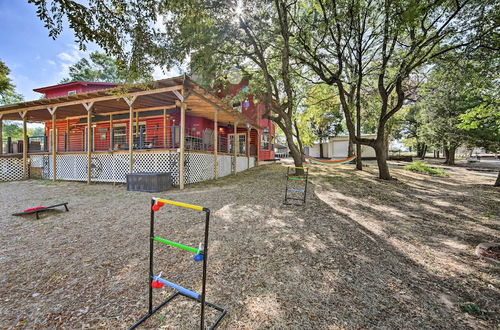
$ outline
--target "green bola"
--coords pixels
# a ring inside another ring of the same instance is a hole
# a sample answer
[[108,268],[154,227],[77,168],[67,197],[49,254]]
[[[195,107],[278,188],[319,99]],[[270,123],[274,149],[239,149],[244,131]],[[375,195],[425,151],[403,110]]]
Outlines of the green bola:
[[153,237],[153,240],[169,245],[183,249],[187,251],[192,252],[198,254],[200,251],[197,249],[178,243],[161,238],[157,237]]

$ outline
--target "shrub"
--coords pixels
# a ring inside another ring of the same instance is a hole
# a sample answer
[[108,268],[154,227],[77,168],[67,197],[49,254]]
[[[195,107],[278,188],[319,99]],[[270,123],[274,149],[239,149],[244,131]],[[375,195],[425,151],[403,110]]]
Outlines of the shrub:
[[406,170],[437,176],[448,176],[448,172],[447,174],[443,169],[430,167],[427,163],[420,161],[413,161],[411,165],[407,165],[403,168]]

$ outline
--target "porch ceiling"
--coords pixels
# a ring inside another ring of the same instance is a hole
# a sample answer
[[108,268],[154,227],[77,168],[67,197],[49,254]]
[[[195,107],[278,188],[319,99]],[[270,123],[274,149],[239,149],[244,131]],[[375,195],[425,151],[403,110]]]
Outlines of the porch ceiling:
[[202,117],[213,120],[216,109],[219,109],[218,118],[220,123],[237,122],[243,125],[247,123],[258,128],[257,123],[234,109],[206,91],[188,77],[181,76],[152,82],[147,84],[138,84],[88,92],[54,98],[44,99],[0,106],[0,117],[4,120],[22,120],[22,113],[26,111],[29,122],[40,122],[52,120],[48,108],[57,107],[56,113],[57,119],[65,119],[71,117],[83,117],[88,114],[83,104],[93,102],[93,113],[100,115],[129,112],[129,107],[124,98],[137,97],[133,104],[134,111],[155,110],[174,107],[179,104],[179,93],[183,93],[187,107],[187,115]]

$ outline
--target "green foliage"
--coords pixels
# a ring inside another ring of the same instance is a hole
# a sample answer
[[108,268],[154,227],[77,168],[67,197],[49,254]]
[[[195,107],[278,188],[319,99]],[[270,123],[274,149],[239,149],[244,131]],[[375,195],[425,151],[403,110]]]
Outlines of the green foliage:
[[474,108],[468,110],[464,113],[460,115],[460,122],[457,127],[468,132],[473,140],[476,146],[483,147],[490,151],[495,152],[500,151],[500,102],[497,100],[490,102],[481,104]]
[[420,92],[422,96],[418,103],[420,110],[419,117],[415,118],[418,122],[417,135],[427,143],[436,146],[443,145],[452,149],[462,145],[473,147],[484,147],[493,151],[499,148],[500,130],[498,84],[497,78],[499,73],[498,61],[484,59],[480,62],[474,59],[468,59],[463,53],[451,53],[446,59],[436,62],[426,82]]
[[5,104],[17,103],[22,101],[22,96],[15,91],[15,86],[12,82],[11,78],[9,76],[10,70],[3,61],[0,61],[0,105]]
[[482,316],[487,314],[487,312],[481,309],[479,306],[472,302],[464,302],[466,303],[461,303],[459,306],[462,311],[472,315],[478,316]]
[[448,172],[447,174],[443,169],[439,168],[433,168],[427,165],[427,163],[422,161],[413,161],[412,164],[404,166],[404,169],[407,170],[420,173],[438,176],[448,176]]
[[[21,140],[23,137],[22,122],[18,121],[13,121],[5,120],[3,123],[3,128],[2,130],[3,138],[11,137],[14,140]],[[38,126],[36,127],[28,127],[27,132],[29,136],[42,136],[46,133],[43,127]]]
[[9,121],[5,121],[4,120],[2,133],[4,137],[11,137],[14,139],[21,139],[22,137],[22,127],[20,123],[18,122]]
[[[127,71],[120,62],[121,61],[102,53],[94,52],[89,55],[89,58],[83,58],[73,65],[69,67],[69,77],[62,80],[60,83],[67,83],[73,81],[81,81],[104,82],[116,83],[133,82],[127,80],[129,79]],[[141,80],[153,79],[149,74],[143,73],[143,76]]]
[[304,111],[298,115],[298,124],[301,134],[302,141],[304,145],[312,145],[315,141],[324,142],[326,138],[337,136],[343,129],[342,125],[343,115],[338,98],[331,87],[325,84],[318,84],[309,88],[303,105]]

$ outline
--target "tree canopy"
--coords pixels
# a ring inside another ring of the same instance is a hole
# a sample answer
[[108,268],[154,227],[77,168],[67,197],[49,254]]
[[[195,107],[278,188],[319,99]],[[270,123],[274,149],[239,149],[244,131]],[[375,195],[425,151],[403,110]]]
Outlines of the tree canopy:
[[[69,67],[69,77],[62,80],[60,83],[65,83],[73,81],[86,81],[101,82],[120,83],[127,82],[129,78],[127,69],[116,59],[103,53],[97,52],[91,52],[88,58],[83,58],[73,65]],[[151,78],[152,77],[144,72],[142,74],[147,75],[141,79]]]
[[21,102],[23,98],[22,95],[18,94],[15,89],[15,85],[13,84],[12,80],[9,76],[10,74],[10,70],[4,62],[0,60],[0,105],[5,104],[9,104],[19,102]]

